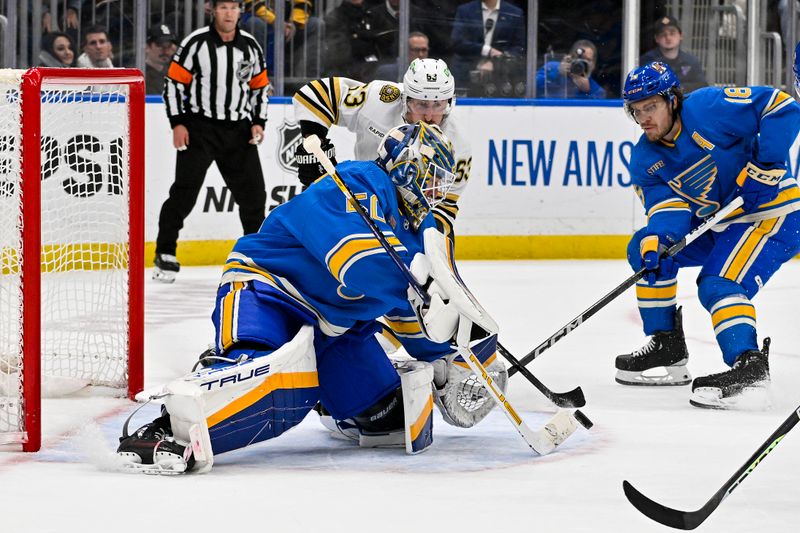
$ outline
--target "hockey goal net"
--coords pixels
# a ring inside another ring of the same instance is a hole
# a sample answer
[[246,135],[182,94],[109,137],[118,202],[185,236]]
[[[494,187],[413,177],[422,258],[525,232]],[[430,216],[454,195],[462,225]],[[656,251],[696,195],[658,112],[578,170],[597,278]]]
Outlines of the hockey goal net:
[[143,212],[144,90],[142,74],[136,69],[0,69],[0,445],[20,445],[24,451],[38,451],[41,441],[41,395],[57,396],[89,385],[121,390],[131,398],[142,389],[143,313]]

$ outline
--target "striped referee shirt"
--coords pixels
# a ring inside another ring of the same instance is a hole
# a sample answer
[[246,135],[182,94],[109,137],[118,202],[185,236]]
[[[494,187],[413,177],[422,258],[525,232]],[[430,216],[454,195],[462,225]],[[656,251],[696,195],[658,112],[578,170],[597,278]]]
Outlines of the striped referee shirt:
[[173,58],[167,73],[163,94],[167,114],[172,127],[183,123],[186,115],[201,115],[215,120],[232,121],[250,120],[251,124],[264,126],[267,118],[268,90],[269,82],[263,53],[260,46],[252,35],[237,28],[234,40],[225,43],[212,25],[196,30],[184,39]]

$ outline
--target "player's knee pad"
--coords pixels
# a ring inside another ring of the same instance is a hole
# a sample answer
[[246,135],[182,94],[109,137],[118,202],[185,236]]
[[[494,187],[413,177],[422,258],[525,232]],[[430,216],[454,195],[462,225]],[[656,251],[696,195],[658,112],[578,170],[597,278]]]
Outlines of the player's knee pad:
[[276,437],[298,424],[315,405],[319,396],[312,326],[303,326],[291,341],[265,356],[244,360],[232,365],[208,367],[175,380],[164,387],[164,404],[171,417],[173,433],[177,440],[192,443],[200,472],[211,468],[214,455]]
[[[472,427],[486,417],[495,406],[495,402],[477,379],[467,364],[461,357],[455,354],[434,362],[434,399],[445,421],[451,425],[466,428]],[[508,381],[508,374],[506,368],[498,359],[496,353],[496,336],[492,336],[475,346],[473,350],[490,377],[499,390],[504,394]]]
[[740,296],[746,299],[746,290],[738,283],[729,279],[718,276],[704,276],[698,280],[698,297],[704,308],[710,312],[713,307],[721,300],[734,296]]

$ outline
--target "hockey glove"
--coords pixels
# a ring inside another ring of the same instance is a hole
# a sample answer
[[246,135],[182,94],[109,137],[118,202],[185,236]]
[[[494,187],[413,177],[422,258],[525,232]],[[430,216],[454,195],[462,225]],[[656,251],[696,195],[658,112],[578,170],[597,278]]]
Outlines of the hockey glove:
[[760,206],[773,200],[777,197],[779,190],[779,183],[786,172],[784,168],[762,169],[751,161],[746,165],[737,178],[737,182],[740,186],[740,194],[743,200],[743,210],[746,212],[752,212],[758,209]]
[[471,338],[484,338],[498,332],[498,325],[468,291],[456,275],[449,262],[445,237],[435,228],[426,228],[423,234],[425,253],[415,255],[410,266],[412,275],[428,294],[431,300],[429,305],[425,305],[414,289],[409,286],[408,297],[417,317],[424,335],[434,342],[453,342],[453,338],[458,330],[459,323],[463,320],[469,320],[476,332]]
[[[444,419],[450,425],[466,428],[473,426],[482,420],[495,407],[495,402],[478,381],[466,363],[455,353],[433,362],[434,372],[433,392],[434,400]],[[508,374],[502,362],[494,355],[496,351],[496,336],[492,336],[474,345],[472,349],[499,391],[504,394],[507,388]]]
[[665,254],[668,247],[674,244],[673,239],[665,235],[649,235],[640,240],[640,252],[642,261],[642,265],[647,271],[644,278],[649,285],[655,285],[658,281],[663,280],[674,279],[677,275],[679,267],[678,263],[674,261],[673,257]]
[[[295,159],[298,170],[298,177],[303,185],[308,186],[326,173],[322,165],[314,155],[307,152],[302,143],[299,143],[295,151]],[[335,148],[329,138],[323,138],[321,141],[321,148],[326,155],[331,161],[334,167],[337,163],[335,156]]]
[[430,340],[439,343],[450,342],[456,333],[459,321],[459,312],[455,305],[451,304],[446,293],[431,276],[431,267],[429,259],[423,254],[416,254],[410,266],[410,270],[430,298],[430,302],[426,305],[416,292],[409,287],[408,294],[409,300],[416,315],[424,336]]

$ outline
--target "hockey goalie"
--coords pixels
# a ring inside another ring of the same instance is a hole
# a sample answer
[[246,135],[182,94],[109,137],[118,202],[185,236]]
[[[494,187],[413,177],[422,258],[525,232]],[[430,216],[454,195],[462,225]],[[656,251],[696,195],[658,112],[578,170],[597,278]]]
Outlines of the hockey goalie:
[[[277,437],[300,423],[316,404],[324,405],[324,418],[332,431],[363,446],[398,446],[413,454],[426,450],[433,442],[432,404],[437,404],[448,422],[467,427],[476,423],[492,409],[493,401],[469,378],[471,373],[456,357],[452,343],[459,326],[472,325],[471,350],[494,376],[493,383],[504,391],[507,373],[495,357],[497,324],[469,294],[455,273],[450,245],[436,228],[431,209],[444,199],[455,181],[451,143],[436,125],[406,124],[390,130],[378,149],[378,160],[345,162],[337,166],[337,173],[359,199],[371,218],[429,296],[426,304],[409,288],[407,280],[329,175],[315,182],[306,192],[274,210],[258,232],[239,238],[225,264],[213,315],[217,347],[201,361],[204,367],[166,385],[162,394],[164,402],[161,417],[129,434],[126,422],[117,452],[128,468],[159,473],[202,472],[210,469],[215,455]],[[415,360],[392,364],[375,334],[382,328],[376,319],[410,303],[418,318],[404,325],[413,340]]]

